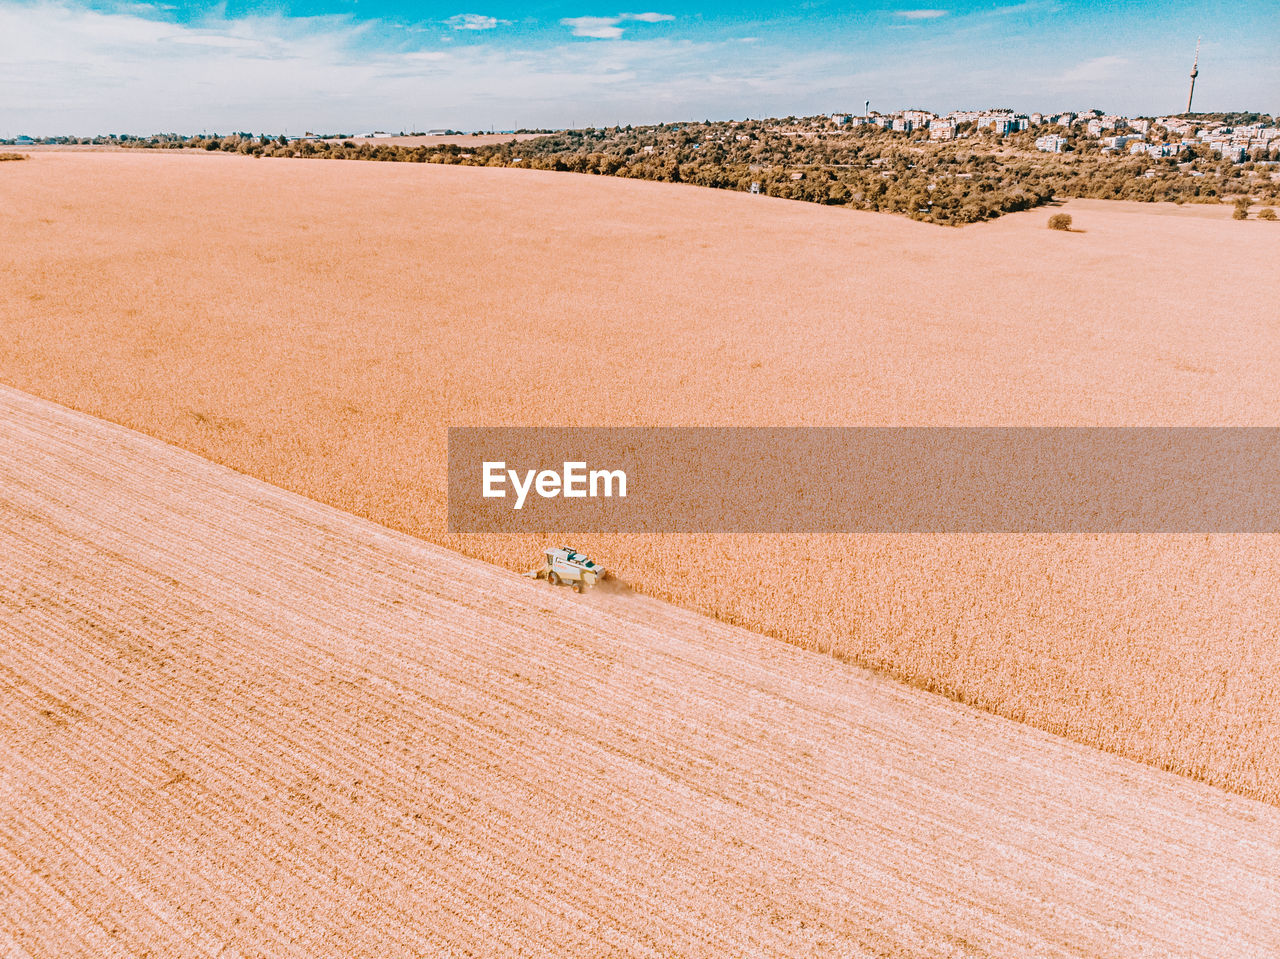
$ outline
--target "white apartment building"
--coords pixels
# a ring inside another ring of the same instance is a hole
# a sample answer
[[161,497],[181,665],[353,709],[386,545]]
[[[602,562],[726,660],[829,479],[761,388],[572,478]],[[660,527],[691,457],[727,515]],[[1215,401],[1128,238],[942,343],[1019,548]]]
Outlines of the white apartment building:
[[1036,149],[1042,152],[1053,153],[1061,153],[1065,151],[1067,146],[1067,138],[1054,134],[1050,134],[1036,139],[1035,144]]

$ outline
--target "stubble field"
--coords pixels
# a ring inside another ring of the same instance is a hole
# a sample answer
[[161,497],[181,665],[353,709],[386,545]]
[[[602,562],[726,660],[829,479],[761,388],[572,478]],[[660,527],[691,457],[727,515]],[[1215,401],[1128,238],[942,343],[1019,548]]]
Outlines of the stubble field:
[[[5,168],[0,178],[4,241],[0,246],[0,381],[147,432],[282,487],[512,569],[528,568],[545,542],[531,538],[451,537],[444,529],[444,430],[452,425],[1276,425],[1280,391],[1273,283],[1280,233],[1274,224],[1094,202],[1067,204],[1083,233],[1050,233],[1044,210],[957,232],[886,217],[685,187],[522,171],[201,156],[47,153]],[[1017,720],[1270,801],[1280,801],[1280,646],[1275,637],[1280,546],[1275,537],[995,536],[909,536],[585,538],[578,542],[643,592],[814,649],[832,652]],[[795,550],[808,557],[802,579],[785,573]],[[591,403],[558,401],[567,389]]]

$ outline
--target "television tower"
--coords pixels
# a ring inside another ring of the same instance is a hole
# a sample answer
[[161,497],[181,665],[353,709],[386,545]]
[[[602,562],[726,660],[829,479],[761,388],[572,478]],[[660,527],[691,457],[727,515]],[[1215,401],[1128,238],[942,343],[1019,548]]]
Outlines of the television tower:
[[1192,113],[1192,101],[1194,93],[1195,82],[1198,76],[1198,54],[1201,40],[1198,36],[1195,57],[1192,70],[1190,74],[1190,86],[1186,110],[1187,115]]

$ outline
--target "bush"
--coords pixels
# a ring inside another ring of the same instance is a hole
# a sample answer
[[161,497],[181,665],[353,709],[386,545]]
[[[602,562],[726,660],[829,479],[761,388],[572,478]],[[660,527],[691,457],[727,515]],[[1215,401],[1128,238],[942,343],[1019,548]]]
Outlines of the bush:
[[1272,221],[1277,220],[1277,215],[1274,209],[1270,208],[1264,208],[1258,215],[1258,219]]
[[1248,218],[1249,214],[1249,200],[1246,198],[1242,198],[1236,201],[1233,213],[1233,218],[1237,220],[1244,220]]
[[18,161],[27,159],[27,155],[18,153],[9,152],[0,153],[0,161]]
[[1052,230],[1066,231],[1070,231],[1072,227],[1072,219],[1071,215],[1063,213],[1059,213],[1051,216],[1048,222],[1048,228]]

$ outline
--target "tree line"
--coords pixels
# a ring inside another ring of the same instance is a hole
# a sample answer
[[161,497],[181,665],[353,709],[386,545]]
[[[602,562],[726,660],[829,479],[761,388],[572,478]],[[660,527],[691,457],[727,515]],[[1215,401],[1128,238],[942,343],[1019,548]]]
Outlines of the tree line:
[[754,188],[765,195],[898,214],[938,224],[963,225],[1038,206],[1055,197],[1215,203],[1242,196],[1273,203],[1280,199],[1280,185],[1267,174],[1280,159],[1280,147],[1256,151],[1245,163],[1235,163],[1199,144],[1183,146],[1175,156],[1155,160],[1146,154],[1103,153],[1096,139],[1084,137],[1077,128],[1057,129],[1068,136],[1068,152],[1052,154],[1036,152],[1033,140],[1045,127],[1001,137],[961,123],[954,141],[930,141],[927,131],[899,133],[874,127],[837,128],[825,117],[737,122],[680,123],[565,131],[529,139],[492,144],[400,145],[350,139],[296,139],[238,134],[221,137],[142,137],[127,144],[143,148],[195,148],[269,157],[292,157],[513,167],[626,177],[744,191]]

